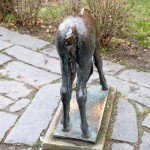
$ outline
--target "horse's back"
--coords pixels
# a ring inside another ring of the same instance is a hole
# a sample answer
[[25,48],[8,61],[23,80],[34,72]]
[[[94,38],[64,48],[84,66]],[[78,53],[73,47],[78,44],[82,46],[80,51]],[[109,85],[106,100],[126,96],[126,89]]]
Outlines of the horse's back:
[[[77,61],[82,59],[83,61],[85,60],[85,63],[91,60],[92,57],[94,53],[96,47],[96,43],[98,39],[97,36],[98,35],[97,32],[96,21],[92,15],[88,12],[82,14],[69,16],[63,19],[63,20],[58,29],[57,36],[57,48],[58,52],[63,51],[63,48],[60,46],[64,46],[66,43],[66,36],[70,29],[75,27],[76,35],[76,51]],[[83,55],[84,57],[85,59],[83,59]]]
[[87,36],[89,38],[90,36],[94,37],[94,36],[96,37],[97,36],[97,32],[96,21],[92,15],[88,12],[86,13],[85,13],[77,15],[68,16],[65,18],[63,20],[58,29],[58,32],[62,37],[65,36],[69,29],[73,27],[76,27],[77,35],[86,39]]

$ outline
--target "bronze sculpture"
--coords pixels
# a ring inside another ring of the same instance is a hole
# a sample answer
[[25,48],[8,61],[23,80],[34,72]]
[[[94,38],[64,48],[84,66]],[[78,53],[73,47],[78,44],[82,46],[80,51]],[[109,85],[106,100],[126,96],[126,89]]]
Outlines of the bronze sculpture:
[[75,78],[77,72],[77,88],[76,95],[81,117],[81,125],[82,135],[85,139],[89,137],[88,132],[88,125],[86,117],[86,104],[87,96],[86,85],[89,78],[92,75],[93,71],[93,60],[94,58],[95,65],[98,71],[100,79],[100,83],[102,86],[103,91],[104,90],[108,90],[105,78],[103,73],[102,66],[102,61],[99,55],[100,45],[99,41],[98,34],[97,24],[95,19],[91,14],[89,10],[83,8],[80,13],[81,14],[69,16],[65,18],[64,19],[60,25],[58,29],[56,40],[56,45],[58,53],[60,57],[61,62],[62,80],[62,84],[60,92],[61,92],[61,98],[63,105],[63,116],[62,120],[63,128],[64,133],[69,131],[69,116],[70,104],[72,89],[72,85]]

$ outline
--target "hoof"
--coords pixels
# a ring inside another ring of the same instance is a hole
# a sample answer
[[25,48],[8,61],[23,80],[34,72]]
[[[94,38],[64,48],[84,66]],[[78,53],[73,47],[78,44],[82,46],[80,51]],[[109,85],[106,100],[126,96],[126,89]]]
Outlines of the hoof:
[[90,137],[89,134],[88,130],[87,132],[82,132],[82,137],[87,139],[88,138]]
[[81,126],[82,133],[82,137],[85,138],[89,138],[90,136],[89,135],[88,124],[86,122],[86,126],[79,125]]
[[70,128],[68,126],[67,128],[63,128],[62,131],[65,132],[69,132]]
[[107,85],[108,84],[102,84],[102,90],[108,90],[109,89]]
[[103,86],[102,89],[103,90],[105,91],[108,90],[108,86]]

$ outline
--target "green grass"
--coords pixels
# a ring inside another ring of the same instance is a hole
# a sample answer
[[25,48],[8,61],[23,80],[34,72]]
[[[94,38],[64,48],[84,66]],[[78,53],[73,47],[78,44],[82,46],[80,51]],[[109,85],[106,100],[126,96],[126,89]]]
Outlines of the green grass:
[[[54,6],[50,7],[44,7],[40,9],[39,13],[39,17],[43,19],[45,23],[46,26],[46,24],[48,25],[50,20],[54,21],[58,21],[58,22],[64,17],[68,14],[66,13],[70,14],[74,13],[72,9],[71,8],[71,3],[70,5],[69,1],[66,1],[65,3],[58,5],[57,2]],[[81,0],[81,3],[82,7],[87,6],[87,1],[85,0]]]
[[122,65],[125,65],[126,66],[130,64],[126,61],[121,60],[119,63]]
[[148,38],[150,35],[149,36],[150,32],[150,22],[144,21],[140,20],[142,21],[138,21],[136,24],[136,29],[137,33],[138,33],[136,37],[137,37],[138,43],[139,45],[144,46],[146,47],[150,45],[150,39]]
[[15,23],[15,16],[12,14],[6,14],[5,17],[5,21],[8,23]]
[[42,143],[39,139],[34,145],[35,148],[40,148],[42,144]]
[[[134,17],[134,20],[132,17],[128,19],[130,25],[130,20],[133,20],[127,33],[122,30],[120,31],[123,33],[121,33],[123,37],[131,37],[134,35],[137,40],[137,42],[139,45],[140,46],[148,47],[150,44],[150,0],[136,0],[131,11]],[[51,21],[55,21],[59,22],[64,15],[63,16],[65,9],[70,5],[66,4],[64,5],[56,5],[52,7],[47,7],[41,8],[40,12],[39,13],[39,17],[43,19],[45,23],[45,25],[49,25],[50,20]],[[82,0],[82,6],[88,5],[87,4],[86,0]],[[117,39],[114,39],[114,43],[118,43],[121,42]],[[128,0],[130,5],[132,0]]]
[[47,7],[41,8],[39,12],[39,17],[43,19],[44,19],[45,23],[47,23],[51,20],[57,20],[61,18],[61,12],[63,11],[61,7],[59,6],[57,7],[50,7],[52,8]]
[[133,26],[133,29],[135,33],[136,37],[137,40],[139,45],[141,46],[145,46],[146,47],[150,45],[150,37],[149,39],[150,33],[150,0],[137,0],[135,4],[134,5],[133,9],[133,13],[135,17],[135,22]]

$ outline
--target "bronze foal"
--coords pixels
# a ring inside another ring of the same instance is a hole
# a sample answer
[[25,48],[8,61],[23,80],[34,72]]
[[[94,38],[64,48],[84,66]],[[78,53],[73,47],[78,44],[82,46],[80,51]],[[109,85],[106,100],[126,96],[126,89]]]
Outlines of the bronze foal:
[[61,94],[61,98],[63,105],[63,120],[62,118],[63,129],[61,129],[65,132],[69,132],[69,118],[70,104],[72,89],[72,85],[75,78],[77,71],[77,88],[76,95],[81,117],[81,125],[82,135],[85,139],[89,137],[88,130],[88,125],[86,117],[86,108],[87,94],[86,85],[89,78],[93,72],[93,58],[96,67],[98,71],[100,79],[100,83],[102,86],[102,90],[107,90],[107,86],[105,78],[103,73],[102,66],[102,61],[99,55],[100,46],[99,41],[98,35],[99,35],[97,28],[97,23],[94,17],[93,17],[88,9],[82,9],[82,10],[79,15],[74,15],[66,17],[59,26],[57,34],[56,41],[57,50],[61,60],[62,82],[61,91],[60,89]]

